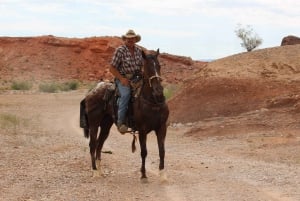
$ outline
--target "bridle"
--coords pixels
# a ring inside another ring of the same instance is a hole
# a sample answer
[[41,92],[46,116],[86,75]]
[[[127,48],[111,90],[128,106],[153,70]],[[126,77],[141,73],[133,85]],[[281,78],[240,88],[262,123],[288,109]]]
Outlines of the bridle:
[[155,71],[155,75],[152,76],[148,78],[149,84],[149,85],[152,89],[152,79],[153,79],[157,78],[161,83],[162,79],[161,77],[158,73],[156,67],[156,62],[152,59],[154,71]]
[[[141,100],[148,105],[151,105],[151,107],[160,107],[165,104],[165,99],[163,93],[163,88],[161,83],[162,79],[159,72],[160,68],[157,58],[157,55],[148,55],[146,58],[146,62],[144,66],[144,83],[148,86],[151,91],[151,95],[150,94],[150,90],[148,94],[149,95],[151,96],[146,96],[142,95]],[[157,79],[157,82],[154,82],[155,79]]]

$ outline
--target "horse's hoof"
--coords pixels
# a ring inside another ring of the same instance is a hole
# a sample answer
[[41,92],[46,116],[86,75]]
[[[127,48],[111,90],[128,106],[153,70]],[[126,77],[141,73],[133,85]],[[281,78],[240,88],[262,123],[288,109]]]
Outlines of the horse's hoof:
[[102,171],[101,167],[97,169],[96,170],[92,169],[92,177],[97,178],[95,177],[100,177],[104,175]]
[[98,160],[96,160],[96,165],[97,169],[101,168],[101,160],[96,159]]
[[92,169],[93,175],[93,177],[99,177],[104,175],[102,171],[101,164],[101,160],[96,160],[96,165],[97,169]]
[[160,182],[163,183],[167,183],[168,180],[167,177],[165,170],[160,170],[159,174],[160,176]]
[[148,178],[146,177],[142,177],[141,179],[141,183],[148,183]]
[[92,170],[92,176],[93,178],[97,178],[101,176],[102,175],[101,172],[100,172],[97,170]]

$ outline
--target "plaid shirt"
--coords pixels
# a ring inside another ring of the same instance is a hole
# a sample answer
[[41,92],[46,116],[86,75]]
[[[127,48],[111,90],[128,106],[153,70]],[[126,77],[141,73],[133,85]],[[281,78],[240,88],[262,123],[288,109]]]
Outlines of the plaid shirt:
[[128,74],[132,74],[137,70],[141,70],[141,68],[143,64],[142,51],[139,47],[135,46],[134,51],[134,56],[132,56],[127,46],[123,45],[116,49],[116,50],[112,59],[112,63],[111,61],[112,66],[116,68],[122,75]]

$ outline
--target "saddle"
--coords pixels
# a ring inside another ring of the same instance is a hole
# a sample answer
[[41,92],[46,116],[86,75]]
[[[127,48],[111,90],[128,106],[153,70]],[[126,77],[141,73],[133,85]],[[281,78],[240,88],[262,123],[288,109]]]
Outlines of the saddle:
[[[93,89],[89,91],[85,98],[80,102],[80,128],[88,128],[89,125],[86,112],[95,109],[100,102],[103,110],[105,110],[112,107],[112,110],[110,109],[113,118],[115,123],[117,123],[118,115],[118,100],[120,96],[119,92],[116,86],[115,82],[104,81],[100,81]],[[140,73],[136,73],[132,75],[128,75],[130,80],[131,93],[131,97],[128,105],[128,109],[126,115],[126,119],[125,123],[127,127],[131,128],[133,132],[135,130],[135,126],[133,118],[133,103],[135,99],[139,96],[141,90],[142,84],[142,77]],[[89,107],[86,106],[86,102],[88,102]]]
[[[142,86],[142,76],[140,72],[138,71],[133,74],[128,75],[124,75],[130,80],[131,96],[128,105],[128,107],[124,124],[129,128],[131,128],[131,130],[133,133],[136,129],[133,115],[134,113],[133,108],[133,104],[135,100],[140,94]],[[114,88],[117,90],[115,90],[113,102],[114,114],[114,119],[115,123],[117,123],[118,115],[118,100],[120,96],[120,94],[117,87]]]

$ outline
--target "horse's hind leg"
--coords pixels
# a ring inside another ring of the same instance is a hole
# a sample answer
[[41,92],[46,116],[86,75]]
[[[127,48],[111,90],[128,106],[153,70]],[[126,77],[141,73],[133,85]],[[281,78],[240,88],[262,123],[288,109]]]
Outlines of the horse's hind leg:
[[113,119],[111,117],[107,117],[103,119],[100,124],[100,133],[98,139],[97,147],[96,158],[97,167],[99,174],[103,175],[101,168],[101,153],[104,143],[106,140],[109,134],[110,129],[113,123]]
[[89,133],[90,137],[89,148],[90,146],[90,153],[92,165],[92,169],[95,170],[97,170],[96,163],[96,153],[97,143],[97,139],[98,127],[90,127]]

